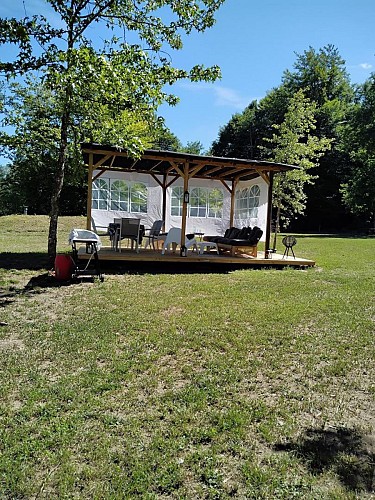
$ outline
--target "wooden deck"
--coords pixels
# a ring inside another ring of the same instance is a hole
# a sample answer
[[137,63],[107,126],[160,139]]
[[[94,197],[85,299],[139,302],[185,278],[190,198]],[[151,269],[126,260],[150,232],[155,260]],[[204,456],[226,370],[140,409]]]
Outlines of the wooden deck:
[[[149,270],[154,267],[154,272],[164,265],[169,266],[176,266],[179,268],[195,272],[202,268],[210,266],[214,268],[218,271],[222,270],[226,267],[234,268],[242,268],[273,267],[277,268],[289,266],[299,268],[311,267],[315,265],[315,261],[291,256],[285,257],[281,254],[276,253],[272,254],[272,259],[265,259],[264,252],[258,251],[258,257],[251,257],[247,255],[239,255],[231,256],[230,253],[217,255],[213,251],[199,255],[194,251],[189,251],[187,257],[181,257],[178,250],[174,253],[170,251],[162,255],[160,250],[156,251],[149,249],[140,248],[139,253],[127,248],[122,248],[122,252],[117,252],[109,247],[102,247],[98,254],[100,262],[107,268],[110,263],[112,268],[119,267],[124,268],[124,266],[135,267],[142,270],[142,266]],[[90,258],[90,254],[86,253],[84,248],[79,248],[79,259],[86,260]]]

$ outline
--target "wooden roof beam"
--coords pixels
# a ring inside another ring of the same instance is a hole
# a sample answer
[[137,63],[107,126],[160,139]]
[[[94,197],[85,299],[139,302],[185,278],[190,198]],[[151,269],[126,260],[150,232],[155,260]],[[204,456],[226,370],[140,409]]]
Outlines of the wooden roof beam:
[[166,188],[170,187],[170,186],[180,178],[181,177],[176,175],[170,182],[166,184]]
[[259,169],[255,169],[256,171],[259,175],[266,183],[268,186],[270,183],[270,179],[266,172],[263,171]]
[[158,162],[150,168],[150,173],[156,168],[163,163],[164,160],[161,160]]
[[195,166],[189,173],[189,178],[191,178],[195,176],[198,172],[202,170],[203,167],[204,169],[204,164],[202,164]]
[[231,179],[233,181],[239,182],[239,181],[243,180],[244,176],[246,179],[244,180],[251,180],[256,178],[259,176],[254,170],[250,169],[251,170],[247,170],[239,171],[238,174]]
[[221,177],[226,177],[236,173],[240,173],[242,176],[245,170],[247,175],[253,172],[254,170],[253,168],[246,166],[243,167],[237,167],[218,175],[217,178],[220,180]]
[[92,181],[94,181],[103,175],[107,170],[107,168],[102,168],[92,179]]
[[[109,167],[105,167],[100,170],[93,178],[92,181],[94,181],[102,175],[108,170],[112,168],[115,159],[115,155],[112,155],[112,159],[110,164]],[[107,157],[103,159],[102,163],[108,159],[110,159]]]
[[228,186],[226,182],[224,180],[220,179],[220,181],[230,194],[231,192],[232,194],[232,188]]
[[[221,166],[217,166],[208,170],[207,169],[207,173],[206,171],[205,174],[210,175],[215,172],[221,170],[223,167],[223,165],[219,165]],[[207,166],[206,164],[205,166]]]
[[98,169],[102,164],[108,160],[113,156],[114,159],[114,156],[112,154],[108,154],[104,156],[95,164],[93,166],[94,169]]
[[170,163],[176,171],[180,177],[184,178],[185,176],[184,172],[183,172],[177,164],[173,162],[170,162]]

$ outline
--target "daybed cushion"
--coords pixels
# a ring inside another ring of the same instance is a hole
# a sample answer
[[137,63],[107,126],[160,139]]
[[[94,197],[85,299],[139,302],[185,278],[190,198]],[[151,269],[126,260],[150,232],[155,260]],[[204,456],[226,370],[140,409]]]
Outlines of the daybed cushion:
[[203,240],[212,242],[235,246],[255,246],[259,241],[263,233],[263,231],[258,227],[254,225],[254,228],[246,227],[240,229],[233,227],[226,230],[224,237],[220,236],[204,236]]

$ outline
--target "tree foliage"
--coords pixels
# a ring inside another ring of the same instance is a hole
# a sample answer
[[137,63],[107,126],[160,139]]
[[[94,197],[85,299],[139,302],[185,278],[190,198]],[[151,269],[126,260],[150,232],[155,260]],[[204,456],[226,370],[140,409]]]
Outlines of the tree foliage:
[[294,67],[294,71],[285,70],[283,77],[283,84],[292,93],[302,89],[307,97],[313,102],[315,102],[317,107],[316,120],[316,130],[319,135],[328,137],[334,135],[336,124],[345,119],[348,107],[353,98],[353,91],[345,65],[345,62],[340,55],[338,49],[332,45],[328,45],[316,51],[312,46],[302,54],[298,55]]
[[276,162],[299,166],[298,170],[294,170],[275,176],[273,191],[273,199],[274,205],[277,209],[276,222],[276,233],[279,229],[281,220],[286,228],[289,224],[291,219],[304,212],[306,205],[306,198],[305,185],[314,183],[315,175],[309,171],[318,165],[319,159],[331,147],[331,140],[326,138],[320,138],[315,135],[316,123],[315,115],[316,105],[307,98],[300,89],[290,100],[283,123],[273,125],[274,132],[271,138],[265,138],[270,148],[262,147],[268,159]]
[[268,141],[274,136],[275,125],[280,125],[284,122],[291,98],[300,91],[315,105],[314,137],[331,139],[331,148],[323,154],[314,170],[315,181],[304,185],[305,198],[302,204],[307,206],[297,220],[292,217],[293,227],[312,230],[340,228],[344,226],[347,219],[340,189],[341,184],[353,174],[353,160],[347,147],[341,147],[342,133],[342,123],[347,121],[353,104],[354,92],[343,60],[336,47],[329,45],[317,51],[311,47],[302,54],[297,54],[292,70],[285,70],[280,86],[271,90],[261,101],[251,103],[244,111],[233,116],[226,126],[222,127],[217,140],[213,143],[212,150],[215,154],[253,158],[263,158],[271,147],[276,146]]
[[[59,121],[61,113],[61,104],[58,99],[59,95],[52,92],[50,88],[34,78],[26,77],[25,85],[15,81],[9,86],[10,93],[2,99],[5,114],[3,125],[11,128],[11,132],[0,132],[0,146],[2,154],[9,158],[10,164],[1,188],[1,213],[16,213],[22,211],[24,205],[29,207],[29,213],[48,214],[50,209],[50,198],[56,173],[60,134]],[[105,106],[95,106],[101,118],[96,121],[94,110],[86,110],[86,105],[75,107],[72,111],[69,133],[65,179],[61,194],[60,214],[83,214],[86,209],[86,172],[83,167],[80,143],[84,141],[100,142],[113,144],[120,135],[139,137],[144,144],[148,144],[150,134],[148,124],[137,120],[135,115],[125,109],[114,116],[110,116]],[[87,118],[90,111],[92,119]]]
[[[88,120],[95,118],[107,124],[116,114],[126,111],[132,112],[149,124],[155,124],[155,112],[163,100],[172,104],[176,102],[175,96],[164,93],[164,87],[186,77],[193,81],[216,79],[220,73],[217,67],[207,68],[197,65],[189,70],[174,68],[165,51],[168,47],[175,50],[182,49],[182,34],[193,30],[202,31],[213,25],[215,12],[224,0],[133,0],[45,0],[50,9],[49,20],[42,16],[19,19],[0,19],[0,44],[13,44],[17,49],[17,54],[12,61],[0,60],[0,72],[9,78],[35,70],[41,74],[45,83],[58,98],[60,109],[58,154],[51,199],[50,223],[48,251],[52,261],[56,252],[59,203],[68,161],[69,132],[73,126],[74,110],[81,107],[81,115]],[[117,143],[129,149],[133,155],[139,154],[144,145],[138,136],[118,134]],[[104,42],[99,46],[93,35],[98,27]]]
[[202,143],[198,140],[194,141],[188,141],[186,145],[187,146],[182,147],[181,151],[186,153],[198,155],[202,155],[204,152],[204,147]]
[[362,215],[371,226],[375,229],[375,73],[357,90],[357,100],[342,130],[342,148],[349,152],[352,162],[352,170],[346,181],[342,183],[341,188],[344,202],[351,212],[357,215]]

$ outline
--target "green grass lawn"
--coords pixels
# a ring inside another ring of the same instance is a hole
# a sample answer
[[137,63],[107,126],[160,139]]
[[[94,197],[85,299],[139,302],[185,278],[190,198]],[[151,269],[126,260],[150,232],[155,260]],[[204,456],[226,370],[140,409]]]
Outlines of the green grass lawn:
[[[108,274],[105,280],[58,286],[43,267],[49,219],[31,216],[0,217],[0,393],[0,499],[33,498],[147,498],[335,499],[374,498],[375,416],[374,272],[375,238],[297,237],[296,255],[316,260],[317,267],[306,270],[244,270],[223,274]],[[61,218],[59,230],[59,251],[67,250],[67,235],[73,226],[84,227],[84,218]]]

